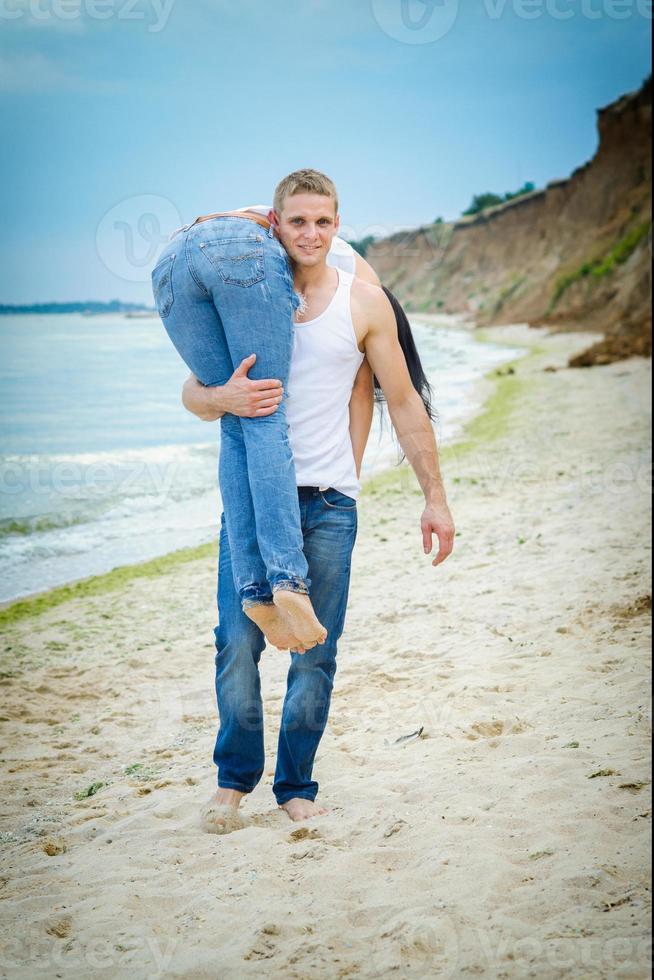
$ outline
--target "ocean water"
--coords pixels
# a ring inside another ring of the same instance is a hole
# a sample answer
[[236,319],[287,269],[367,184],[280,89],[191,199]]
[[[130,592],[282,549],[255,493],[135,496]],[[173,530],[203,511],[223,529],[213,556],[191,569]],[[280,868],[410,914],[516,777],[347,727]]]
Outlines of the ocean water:
[[[109,316],[0,316],[0,404],[0,602],[216,538],[221,509],[217,485],[218,423],[203,423],[184,411],[179,397],[187,370],[172,347],[159,320]],[[414,323],[416,341],[435,392],[440,421],[436,430],[441,441],[451,440],[475,406],[473,384],[494,366],[521,353],[515,349],[477,342],[469,331],[445,316],[437,325]],[[364,466],[364,477],[395,463],[398,457],[387,419],[381,428],[377,414]]]

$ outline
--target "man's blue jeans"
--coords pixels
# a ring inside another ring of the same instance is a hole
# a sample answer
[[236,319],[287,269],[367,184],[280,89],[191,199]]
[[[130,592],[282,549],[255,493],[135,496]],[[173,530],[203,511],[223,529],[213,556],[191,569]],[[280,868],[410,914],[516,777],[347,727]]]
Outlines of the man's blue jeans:
[[223,417],[220,462],[220,484],[227,530],[232,548],[234,579],[243,606],[272,601],[272,593],[280,588],[307,594],[311,585],[303,549],[294,464],[288,433],[286,401],[294,332],[293,313],[299,304],[287,254],[272,232],[245,218],[221,217],[197,223],[181,231],[165,248],[152,275],[153,291],[161,319],[175,347],[195,376],[206,386],[224,385],[244,358],[256,352],[257,361],[249,376],[252,380],[278,379],[285,388],[284,400],[273,415],[256,418]]
[[[333,489],[321,492],[312,488],[299,488],[298,493],[305,553],[312,583],[312,599],[316,614],[328,631],[327,642],[302,654],[292,653],[278,743],[276,770],[273,791],[279,806],[296,796],[314,801],[319,785],[312,777],[314,758],[327,721],[336,666],[337,645],[343,631],[349,590],[352,552],[357,534],[357,502]],[[218,786],[250,793],[262,778],[265,760],[263,711],[258,664],[266,644],[262,631],[243,613],[234,584],[230,544],[223,517],[220,544],[218,590],[219,625],[216,629],[215,683],[220,722],[213,759],[218,768]]]

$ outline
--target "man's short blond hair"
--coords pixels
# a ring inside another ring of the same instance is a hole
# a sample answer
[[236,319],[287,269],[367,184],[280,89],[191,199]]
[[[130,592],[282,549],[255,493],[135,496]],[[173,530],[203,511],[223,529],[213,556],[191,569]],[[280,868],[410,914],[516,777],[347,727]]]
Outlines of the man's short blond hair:
[[331,179],[321,172],[311,169],[303,169],[292,173],[283,179],[278,185],[275,191],[273,206],[276,213],[281,214],[287,197],[302,193],[312,193],[328,197],[334,201],[335,213],[338,214],[339,204],[337,191],[335,185]]

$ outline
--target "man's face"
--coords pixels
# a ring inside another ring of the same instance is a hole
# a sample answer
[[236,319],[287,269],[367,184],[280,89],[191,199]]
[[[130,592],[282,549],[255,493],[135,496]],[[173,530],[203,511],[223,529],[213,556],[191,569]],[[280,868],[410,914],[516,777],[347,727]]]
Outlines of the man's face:
[[296,264],[306,267],[315,267],[325,262],[333,240],[338,231],[340,220],[335,211],[335,202],[331,197],[310,193],[300,193],[286,198],[281,214],[275,213],[278,234],[281,242],[291,258]]

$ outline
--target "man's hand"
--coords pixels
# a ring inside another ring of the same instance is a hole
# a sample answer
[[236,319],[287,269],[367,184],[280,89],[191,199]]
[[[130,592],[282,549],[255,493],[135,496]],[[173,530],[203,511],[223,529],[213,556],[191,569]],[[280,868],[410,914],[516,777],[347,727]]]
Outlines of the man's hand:
[[427,556],[433,552],[433,534],[437,535],[439,546],[439,552],[431,564],[435,567],[445,561],[451,553],[454,545],[455,529],[453,518],[446,503],[440,503],[427,506],[422,516],[421,525],[423,537],[424,551]]
[[208,387],[203,385],[192,374],[187,380],[183,388],[182,401],[187,410],[205,421],[214,421],[226,414],[252,418],[268,416],[276,413],[283,396],[283,388],[279,380],[250,380],[247,375],[257,359],[254,354],[244,360],[228,382],[223,386]]
[[247,375],[254,365],[257,358],[257,354],[253,354],[244,359],[222,390],[222,401],[225,406],[224,412],[242,417],[261,417],[270,415],[276,412],[283,397],[283,390],[281,382],[277,380],[250,380]]

